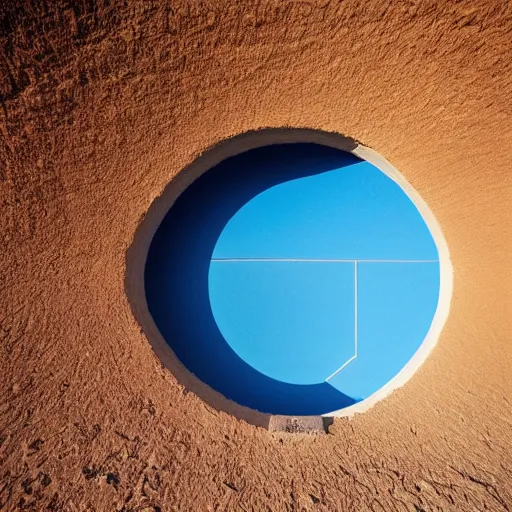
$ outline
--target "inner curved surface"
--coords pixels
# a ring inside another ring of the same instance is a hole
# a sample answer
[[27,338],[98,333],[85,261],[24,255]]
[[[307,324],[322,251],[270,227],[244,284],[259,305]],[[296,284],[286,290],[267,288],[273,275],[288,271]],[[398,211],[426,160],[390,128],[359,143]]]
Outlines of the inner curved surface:
[[[258,372],[237,355],[223,337],[212,314],[209,296],[208,277],[211,258],[219,236],[227,223],[240,208],[259,193],[282,182],[319,173],[358,162],[359,158],[335,149],[312,144],[269,146],[251,151],[251,166],[238,164],[247,160],[246,153],[227,159],[203,175],[188,187],[171,208],[155,234],[149,250],[145,270],[145,285],[148,308],[163,337],[171,347],[181,362],[197,377],[231,400],[262,412],[298,415],[322,414],[354,404],[357,400],[342,393],[325,382],[312,385],[296,385],[278,381]],[[280,166],[265,166],[277,158]],[[259,172],[253,172],[252,166],[258,166]]]
[[[374,167],[349,153],[321,145],[302,143],[267,146],[231,157],[201,176],[180,196],[164,218],[151,243],[145,270],[145,285],[148,308],[161,333],[182,363],[197,377],[233,401],[264,413],[299,415],[329,414],[365,399],[391,379],[405,365],[423,341],[435,312],[439,289],[439,267],[436,247],[422,218],[401,188]],[[382,190],[388,190],[396,206],[386,211],[373,208]],[[359,212],[360,221],[343,222],[339,219],[350,218],[351,210]],[[361,197],[354,193],[354,183],[365,190]],[[374,230],[360,237],[362,225]],[[424,234],[411,242],[415,229]],[[377,216],[388,215],[387,226]],[[342,174],[344,193],[338,182]],[[416,260],[429,265],[412,264]],[[360,335],[366,343],[357,343]]]

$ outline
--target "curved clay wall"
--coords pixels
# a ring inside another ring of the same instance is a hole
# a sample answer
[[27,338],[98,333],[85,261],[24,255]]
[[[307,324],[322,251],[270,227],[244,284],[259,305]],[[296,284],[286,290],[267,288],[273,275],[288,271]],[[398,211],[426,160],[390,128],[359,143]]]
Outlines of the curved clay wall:
[[[256,510],[512,510],[512,344],[512,181],[510,174],[512,151],[512,11],[508,2],[480,0],[461,2],[276,1],[146,2],[140,1],[52,2],[17,0],[0,5],[0,192],[1,214],[0,275],[0,510]],[[189,391],[160,363],[133,313],[126,279],[134,240],[154,200],[201,154],[221,141],[250,130],[284,127],[316,129],[341,134],[375,150],[397,168],[430,207],[444,233],[453,266],[453,293],[449,317],[433,352],[408,383],[364,414],[336,420],[326,436],[295,436],[273,433],[215,409]]]

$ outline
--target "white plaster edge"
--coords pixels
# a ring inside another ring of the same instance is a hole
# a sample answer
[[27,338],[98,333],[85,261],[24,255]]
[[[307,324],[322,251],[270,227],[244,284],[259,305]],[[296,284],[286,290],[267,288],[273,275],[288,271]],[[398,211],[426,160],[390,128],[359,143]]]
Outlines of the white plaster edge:
[[438,221],[426,203],[401,173],[384,158],[373,150],[362,145],[358,145],[351,153],[375,166],[400,186],[416,207],[420,213],[431,233],[437,248],[439,256],[440,274],[440,286],[438,304],[429,330],[424,340],[414,355],[396,376],[371,396],[354,405],[322,415],[326,417],[352,417],[356,414],[366,412],[377,403],[405,384],[421,366],[437,344],[440,335],[449,315],[453,286],[453,269],[447,244]]
[[159,196],[154,198],[144,218],[137,228],[127,254],[126,288],[133,313],[140,324],[144,326],[147,338],[157,357],[182,385],[195,393],[206,403],[222,411],[256,425],[263,426],[271,415],[247,408],[231,401],[198,379],[180,362],[162,336],[154,323],[147,306],[144,283],[144,268],[151,241],[162,220],[177,198],[194,180],[225,159],[248,150],[268,145],[303,142],[320,144],[348,152],[374,165],[399,185],[417,208],[430,230],[439,253],[440,271],[440,291],[438,304],[430,329],[420,347],[403,369],[390,381],[378,391],[363,401],[348,407],[321,416],[326,417],[350,417],[368,410],[407,382],[424,362],[435,346],[449,314],[453,283],[453,271],[448,249],[441,227],[426,203],[400,172],[374,150],[357,143],[353,140],[338,133],[302,128],[261,128],[231,137],[219,142],[195,157],[189,165],[172,178]]

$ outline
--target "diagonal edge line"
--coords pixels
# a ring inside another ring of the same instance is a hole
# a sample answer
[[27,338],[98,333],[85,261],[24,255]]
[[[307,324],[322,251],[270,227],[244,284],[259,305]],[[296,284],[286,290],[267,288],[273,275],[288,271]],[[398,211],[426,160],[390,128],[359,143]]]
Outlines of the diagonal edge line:
[[355,355],[354,355],[348,360],[339,368],[324,380],[327,382],[335,376],[341,371],[350,363],[354,360],[355,360],[357,356]]
[[340,372],[350,363],[358,357],[358,276],[357,261],[354,261],[354,355],[341,366],[338,369],[325,379],[326,383]]

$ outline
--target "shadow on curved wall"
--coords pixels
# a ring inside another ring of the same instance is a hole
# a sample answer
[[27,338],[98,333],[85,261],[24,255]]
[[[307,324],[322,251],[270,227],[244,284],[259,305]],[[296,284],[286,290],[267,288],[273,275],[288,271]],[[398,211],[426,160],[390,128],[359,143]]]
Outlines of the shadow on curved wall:
[[295,385],[274,380],[257,371],[238,356],[224,339],[215,322],[209,301],[208,276],[210,261],[216,243],[225,225],[240,208],[258,194],[271,187],[290,180],[313,175],[356,163],[360,160],[352,154],[317,144],[298,143],[267,146],[251,150],[225,160],[201,176],[188,187],[169,210],[155,234],[150,247],[145,268],[145,289],[148,308],[160,332],[184,366],[201,380],[234,402],[265,413],[289,415],[315,415],[328,413],[354,404],[357,400],[343,394],[325,382],[313,385]]

